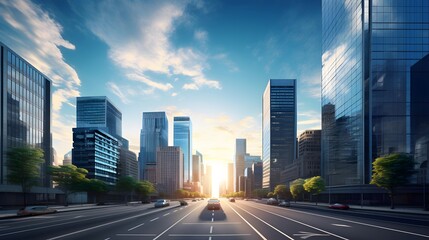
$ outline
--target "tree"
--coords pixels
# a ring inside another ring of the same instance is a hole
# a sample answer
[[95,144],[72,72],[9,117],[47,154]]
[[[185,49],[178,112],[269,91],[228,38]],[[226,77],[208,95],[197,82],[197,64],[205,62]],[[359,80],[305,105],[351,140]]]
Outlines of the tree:
[[85,187],[87,191],[94,194],[95,195],[94,202],[95,203],[99,201],[100,199],[100,194],[105,193],[108,191],[108,187],[106,183],[100,180],[96,179],[90,179],[85,183],[86,187]]
[[395,208],[394,202],[395,192],[396,187],[403,185],[408,183],[410,177],[414,172],[414,162],[411,156],[401,153],[395,153],[384,157],[380,157],[376,159],[373,163],[373,172],[372,179],[370,183],[386,189],[389,193],[391,200],[391,209]]
[[41,165],[44,161],[44,154],[42,149],[38,148],[34,148],[27,146],[10,149],[7,153],[8,161],[7,160],[8,173],[7,178],[9,182],[13,184],[17,184],[21,186],[24,197],[24,205],[27,206],[27,193],[30,192],[32,187],[37,184],[37,181],[40,177],[40,171]]
[[117,182],[116,185],[117,190],[124,193],[124,198],[126,203],[128,194],[131,195],[131,199],[136,186],[137,182],[133,177],[129,176],[122,176],[124,177],[120,177]]
[[65,205],[68,206],[68,198],[71,193],[80,191],[85,190],[85,185],[87,180],[86,176],[88,172],[85,168],[79,168],[74,165],[63,165],[61,166],[50,166],[48,171],[51,176],[53,181],[58,184],[58,188],[60,188],[65,194]]
[[144,180],[146,181],[140,181],[136,183],[135,190],[141,199],[142,198],[148,198],[151,193],[155,192],[155,188],[151,182]]
[[[321,192],[325,190],[325,184],[323,179],[319,176],[317,176],[310,178],[306,179],[304,184],[303,186],[305,190],[313,195],[317,195],[316,196]],[[317,199],[316,201],[316,206],[317,204]]]
[[270,198],[274,197],[274,193],[272,192],[268,192],[267,195],[268,198]]
[[286,185],[282,184],[278,185],[277,185],[274,190],[274,196],[277,196],[278,199],[285,199],[290,198],[290,190]]
[[297,197],[302,193],[304,192],[304,188],[303,186],[305,182],[305,180],[301,178],[298,178],[292,182],[290,187],[290,191],[292,195],[296,202]]
[[262,198],[266,197],[269,191],[268,189],[256,189],[254,190],[253,191],[253,195],[257,197],[258,198]]

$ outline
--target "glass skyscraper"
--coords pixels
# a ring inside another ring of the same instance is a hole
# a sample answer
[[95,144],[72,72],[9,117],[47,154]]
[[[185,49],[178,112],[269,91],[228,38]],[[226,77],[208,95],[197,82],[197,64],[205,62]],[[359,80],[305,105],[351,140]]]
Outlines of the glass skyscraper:
[[296,79],[270,79],[264,92],[263,97],[262,135],[263,139],[262,153],[263,167],[263,188],[274,190],[276,185],[286,183],[281,183],[280,176],[285,167],[293,163],[296,155],[297,116],[296,107]]
[[139,178],[142,180],[150,180],[154,183],[156,180],[156,156],[157,148],[162,147],[168,147],[168,120],[165,112],[143,112],[142,127],[140,137],[140,151],[138,159],[139,163]]
[[122,136],[122,114],[117,107],[113,105],[111,101],[105,96],[92,96],[88,97],[78,97],[77,99],[76,112],[77,128],[94,128],[101,129],[116,137]]
[[47,167],[52,165],[51,114],[51,81],[39,71],[17,54],[0,42],[1,57],[1,78],[0,103],[1,107],[0,116],[0,155],[0,184],[7,184],[7,151],[12,148],[27,145],[43,149],[45,162],[42,164],[39,186],[50,187],[51,183],[50,179],[47,175]]
[[[323,0],[322,5],[322,150],[322,162],[321,169],[322,177],[329,179],[328,186],[345,186],[369,184],[372,173],[372,163],[377,157],[392,153],[402,152],[414,155],[419,165],[419,161],[427,161],[429,128],[428,106],[429,102],[427,91],[429,87],[428,61],[429,45],[429,1],[399,0],[349,0],[345,1]],[[416,157],[416,153],[420,154],[420,160]]]
[[245,162],[246,151],[247,151],[246,139],[236,139],[235,149],[234,170],[235,191],[236,192],[240,191],[240,186],[239,182],[240,176],[244,176]]
[[178,117],[174,117],[174,137],[173,135],[174,142],[174,146],[178,146],[182,149],[184,156],[184,172],[183,176],[184,182],[192,182],[192,124],[190,118],[185,116]]

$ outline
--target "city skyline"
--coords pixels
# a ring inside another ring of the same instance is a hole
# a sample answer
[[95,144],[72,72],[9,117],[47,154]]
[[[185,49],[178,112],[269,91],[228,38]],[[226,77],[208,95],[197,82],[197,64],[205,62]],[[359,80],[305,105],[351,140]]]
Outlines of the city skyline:
[[[261,100],[265,84],[271,78],[296,78],[298,83],[298,134],[306,129],[320,129],[320,2],[308,1],[293,2],[274,1],[270,4],[219,1],[215,2],[194,1],[174,2],[122,2],[118,5],[108,1],[85,2],[81,1],[3,1],[0,5],[0,10],[5,13],[0,18],[2,36],[0,40],[26,59],[53,81],[52,122],[53,146],[60,158],[72,148],[72,129],[75,125],[75,99],[79,96],[107,96],[123,112],[123,137],[130,141],[130,150],[139,153],[139,134],[142,112],[166,111],[172,125],[173,116],[191,116],[193,123],[193,148],[202,151],[207,162],[231,162],[234,156],[234,139],[239,138],[248,138],[248,153],[261,156]],[[241,34],[235,34],[238,28]]]

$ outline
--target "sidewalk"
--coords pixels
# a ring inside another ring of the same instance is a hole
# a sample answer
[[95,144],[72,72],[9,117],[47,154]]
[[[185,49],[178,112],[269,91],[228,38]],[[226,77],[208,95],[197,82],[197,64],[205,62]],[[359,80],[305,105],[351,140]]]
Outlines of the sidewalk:
[[[80,204],[76,205],[62,206],[58,205],[50,206],[48,207],[55,209],[59,212],[77,211],[81,210],[85,210],[97,208],[103,208],[121,205],[122,204],[108,205],[104,205],[98,206],[95,204]],[[12,210],[0,210],[0,219],[4,219],[18,217],[17,214],[18,209],[14,209]]]

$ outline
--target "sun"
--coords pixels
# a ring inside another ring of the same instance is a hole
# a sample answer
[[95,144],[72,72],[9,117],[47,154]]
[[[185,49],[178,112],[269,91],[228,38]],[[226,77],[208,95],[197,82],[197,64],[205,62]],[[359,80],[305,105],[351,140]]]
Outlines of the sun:
[[227,178],[227,172],[226,165],[224,164],[213,164],[212,179],[212,197],[218,198],[220,194],[219,193],[219,188],[220,184],[224,184]]

